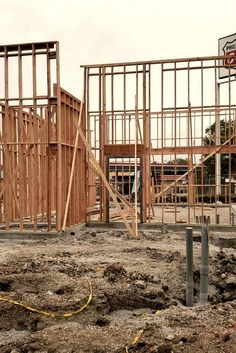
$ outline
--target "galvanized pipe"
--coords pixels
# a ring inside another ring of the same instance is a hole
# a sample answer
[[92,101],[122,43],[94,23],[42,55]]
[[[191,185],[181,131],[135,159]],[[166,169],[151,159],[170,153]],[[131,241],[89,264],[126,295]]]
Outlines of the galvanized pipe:
[[164,223],[162,225],[161,232],[162,230],[162,234],[167,234],[168,232],[167,225],[168,224]]
[[191,227],[187,227],[186,230],[186,256],[187,262],[186,281],[186,306],[190,307],[193,306],[193,230]]
[[208,301],[208,264],[209,252],[208,233],[208,228],[203,226],[202,230],[201,247],[201,257],[200,276],[200,304],[206,304]]

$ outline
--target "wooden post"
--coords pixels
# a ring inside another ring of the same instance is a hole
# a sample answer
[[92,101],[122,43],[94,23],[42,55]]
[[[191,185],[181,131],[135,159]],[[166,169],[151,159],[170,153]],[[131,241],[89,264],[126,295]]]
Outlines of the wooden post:
[[[64,214],[62,227],[62,231],[64,231],[66,226],[66,220],[67,218],[69,205],[71,193],[72,183],[74,175],[75,170],[75,166],[77,151],[79,139],[79,129],[77,129],[76,132],[76,136],[74,146],[72,161],[71,169],[70,173],[69,182],[66,200],[65,212]],[[83,97],[81,104],[79,116],[77,126],[80,127],[81,123],[82,112],[83,112],[84,99]]]
[[57,131],[56,129],[57,141],[57,166],[56,170],[57,174],[57,178],[56,183],[57,181],[56,192],[57,197],[56,200],[56,230],[60,232],[62,225],[62,155],[61,132],[61,106],[60,83],[60,72],[59,49],[59,43],[56,43],[56,81],[57,87],[56,85],[57,93],[57,119],[56,123]]

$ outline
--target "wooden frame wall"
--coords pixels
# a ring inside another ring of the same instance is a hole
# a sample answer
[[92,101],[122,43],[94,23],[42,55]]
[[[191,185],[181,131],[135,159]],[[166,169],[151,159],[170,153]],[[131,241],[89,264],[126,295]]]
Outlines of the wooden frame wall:
[[[218,223],[218,218],[223,208],[220,202],[225,194],[224,204],[227,208],[226,216],[222,216],[221,223],[228,224],[233,224],[233,204],[235,196],[234,183],[236,171],[232,161],[232,153],[236,153],[235,138],[236,94],[234,77],[230,76],[230,67],[227,67],[230,77],[222,81],[218,81],[218,69],[223,65],[220,60],[224,57],[204,57],[167,60],[91,65],[84,65],[86,114],[88,139],[105,175],[108,161],[116,158],[123,159],[124,168],[134,162],[135,140],[135,117],[138,117],[138,137],[137,146],[142,162],[141,170],[142,180],[142,202],[141,219],[145,222],[151,222],[153,206],[157,209],[155,221],[173,223],[189,223],[204,222],[209,213],[211,223]],[[151,164],[161,163],[163,176],[166,163],[174,162],[175,180],[166,185],[163,177],[152,188]],[[100,180],[99,186],[100,194],[100,221],[108,220],[104,183]],[[215,170],[210,180],[206,180],[204,163],[211,158],[215,159]],[[220,158],[221,154],[226,154],[229,160],[228,169],[225,176],[220,174]],[[186,159],[189,171],[182,176],[177,176],[179,158]],[[208,145],[204,145],[206,130],[213,123],[216,127],[215,135]],[[185,217],[181,213],[182,201],[178,191],[185,185],[187,198],[184,204],[186,208]],[[220,136],[220,119],[233,127],[224,136]],[[94,191],[93,186],[88,184],[89,194]],[[205,201],[210,192],[211,202]],[[173,201],[167,201],[169,192]]]
[[[73,153],[75,149],[75,169],[72,176],[71,192],[68,201],[68,212],[66,216],[66,226],[70,226],[85,220],[85,153],[83,145],[79,142],[75,148],[76,123],[79,117],[81,102],[66,91],[60,88],[59,42],[46,42],[44,43],[35,43],[0,46],[0,165],[1,169],[0,194],[0,229],[6,231],[10,230],[21,231],[28,229],[35,231],[39,229],[61,231],[65,209]],[[84,119],[82,119],[81,128],[85,131]]]

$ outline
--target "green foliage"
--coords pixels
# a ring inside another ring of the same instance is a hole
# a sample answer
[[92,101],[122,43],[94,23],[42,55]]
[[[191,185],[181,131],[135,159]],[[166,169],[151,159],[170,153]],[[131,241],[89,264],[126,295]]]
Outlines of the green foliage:
[[178,158],[174,159],[170,161],[169,160],[169,164],[184,165],[188,165],[188,158],[184,159],[185,158]]
[[[223,119],[221,120],[220,121],[220,143],[222,144],[234,133],[233,128],[233,121],[230,122]],[[215,145],[216,143],[216,131],[215,126],[216,128],[215,121],[213,124],[208,127],[205,131],[206,135],[203,139],[203,144],[206,145]],[[206,160],[205,163],[205,171],[206,175],[212,178],[214,177],[215,173],[215,155]],[[227,154],[221,154],[221,174],[222,178],[228,177],[229,163],[229,155]],[[232,154],[231,155],[231,172],[235,174],[236,158],[236,154],[234,153]]]

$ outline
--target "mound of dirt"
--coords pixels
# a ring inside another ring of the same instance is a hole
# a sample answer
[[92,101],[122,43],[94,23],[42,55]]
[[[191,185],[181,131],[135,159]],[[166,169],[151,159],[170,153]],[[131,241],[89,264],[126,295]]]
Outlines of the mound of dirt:
[[89,294],[87,279],[92,283],[93,299],[89,306],[77,315],[70,316],[66,318],[50,318],[14,304],[0,301],[0,353],[76,353],[193,353],[236,353],[236,260],[234,248],[229,246],[222,248],[222,244],[212,241],[210,245],[209,272],[209,305],[199,306],[200,260],[200,242],[194,243],[194,308],[185,308],[186,284],[186,264],[184,234],[168,232],[168,235],[152,232],[140,232],[138,238],[131,238],[123,231],[85,228],[78,233],[67,237],[49,240],[33,241],[4,240],[0,244],[0,296],[10,298],[40,310],[61,313],[71,312],[83,306],[87,301]]

